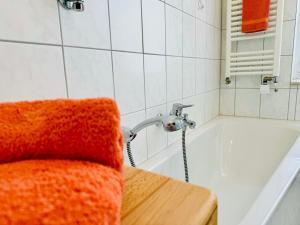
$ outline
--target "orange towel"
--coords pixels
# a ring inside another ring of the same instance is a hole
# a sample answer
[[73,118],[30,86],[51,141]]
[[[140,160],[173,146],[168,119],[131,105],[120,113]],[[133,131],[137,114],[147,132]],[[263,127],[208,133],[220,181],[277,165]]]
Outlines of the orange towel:
[[28,102],[8,103],[0,104],[0,163],[29,159],[71,159],[86,160],[100,163],[120,171],[122,170],[123,160],[122,147],[123,149],[122,133],[120,127],[120,117],[116,104],[112,99],[101,99],[75,100],[52,100]]
[[64,160],[30,160],[4,164],[0,165],[0,224],[3,225],[116,225],[120,224],[120,220],[122,196],[123,187],[121,174],[114,169],[91,162]]
[[269,14],[270,6],[270,0],[243,0],[242,19],[242,32],[246,33],[250,33],[255,32],[266,30],[268,27]]

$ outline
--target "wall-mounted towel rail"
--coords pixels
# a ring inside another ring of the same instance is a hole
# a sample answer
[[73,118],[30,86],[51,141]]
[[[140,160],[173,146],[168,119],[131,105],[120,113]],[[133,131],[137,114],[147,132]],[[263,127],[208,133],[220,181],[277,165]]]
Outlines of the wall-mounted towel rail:
[[[269,20],[269,28],[265,31],[253,33],[244,33],[241,31],[242,21],[242,0],[227,0],[227,22],[226,45],[226,83],[230,83],[230,77],[233,76],[260,76],[258,75],[275,77],[279,76],[280,64],[281,38],[283,18],[284,0],[271,0]],[[254,49],[252,50],[248,48],[247,51],[242,51],[238,48],[232,46],[237,46],[240,42],[251,41],[253,40],[265,40],[271,43],[268,48],[258,49],[260,50]]]

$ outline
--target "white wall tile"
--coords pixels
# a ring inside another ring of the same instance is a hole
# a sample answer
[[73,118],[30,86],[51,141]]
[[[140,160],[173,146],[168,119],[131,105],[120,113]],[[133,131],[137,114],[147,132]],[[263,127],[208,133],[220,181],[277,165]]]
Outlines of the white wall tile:
[[296,18],[297,4],[297,0],[285,0],[284,7],[284,20],[292,20]]
[[208,60],[207,62],[208,68],[207,66],[208,70],[206,76],[206,90],[208,91],[216,89],[219,87],[220,77],[220,60]]
[[200,94],[206,91],[207,89],[207,80],[209,68],[209,64],[207,59],[196,59],[196,93],[199,94]]
[[63,37],[64,44],[73,46],[88,47],[110,49],[110,41],[108,7],[107,0],[90,0],[85,2],[85,11],[78,13],[66,10],[61,6],[60,7],[61,20]]
[[290,89],[289,104],[288,120],[295,120],[296,107],[297,101],[297,89]]
[[261,76],[257,75],[258,76],[237,76],[235,77],[236,83],[236,87],[239,88],[259,88],[259,87],[261,83]]
[[62,98],[66,97],[66,89],[64,71],[62,53],[62,47],[25,44],[7,43],[0,42],[0,64],[1,72],[0,76],[1,80],[0,85],[0,101],[8,101],[31,100],[39,99]]
[[167,100],[168,102],[182,99],[182,58],[180,57],[172,57],[168,56],[167,59]]
[[207,53],[207,57],[211,59],[220,59],[221,55],[221,31],[218,29],[212,26],[208,25],[206,25],[206,40],[207,48],[206,46]]
[[179,9],[182,9],[182,0],[165,0],[166,3],[171,5]]
[[300,120],[300,92],[298,88],[297,92],[297,96],[296,107],[296,111],[295,120]]
[[148,53],[165,54],[165,11],[164,4],[161,2],[157,0],[143,0],[143,27],[144,47],[144,51]]
[[[147,146],[146,128],[145,130],[140,131],[137,136],[131,143],[131,150],[134,160],[136,164],[137,165],[146,160],[147,160],[148,151]],[[129,128],[132,128],[138,124],[146,119],[145,110],[126,115],[121,117],[121,125]],[[126,146],[124,146],[124,151],[123,149],[126,164],[129,165],[128,154],[127,156]]]
[[211,97],[212,111],[212,116],[211,120],[212,119],[218,116],[219,114],[220,108],[219,110],[220,102],[220,89],[215,89],[217,90],[212,91]]
[[284,55],[292,55],[293,53],[293,47],[294,37],[295,21],[293,20],[291,21],[287,21],[283,22],[282,40],[282,49],[281,54]]
[[49,0],[28,0],[26,1],[1,1],[0,14],[0,39],[22,41],[43,43],[60,44],[61,42],[60,30],[57,1]]
[[183,56],[187,56],[194,57],[196,56],[195,41],[196,36],[195,35],[195,26],[196,19],[193,17],[189,15],[185,14],[183,14]]
[[195,86],[196,78],[196,59],[190,58],[183,58],[183,97],[187,97],[195,95],[196,91],[196,84]]
[[196,20],[196,56],[202,58],[207,58],[208,56],[208,47],[207,45],[209,36],[207,30],[208,32],[208,25],[203,22],[199,20]]
[[210,24],[215,26],[219,28],[221,27],[221,1],[207,1],[207,19],[206,21]]
[[111,29],[112,43],[112,48],[116,50],[122,50],[129,51],[142,52],[142,35],[141,12],[141,4],[140,0],[126,0],[128,1],[120,0],[109,0],[110,4]]
[[207,93],[202,94],[203,98],[203,104],[202,106],[204,110],[202,111],[203,115],[202,119],[204,123],[209,121],[214,118],[219,114],[219,90],[214,90],[216,91],[205,92]]
[[195,3],[196,7],[196,12],[195,14],[197,18],[203,21],[206,21],[207,19],[207,5],[209,0],[195,0],[196,4]]
[[222,29],[226,29],[226,25],[227,13],[227,0],[221,0],[222,2]]
[[165,56],[150,55],[146,55],[144,56],[145,64],[145,78],[146,100],[146,104],[147,108],[148,108],[166,103],[166,71]]
[[292,67],[292,56],[281,56],[280,69],[280,74],[278,78],[278,82],[277,87],[282,88],[289,88],[290,86],[291,79]]
[[221,38],[222,34],[221,31],[218,29],[214,28],[213,31],[214,32],[213,35],[213,45],[214,47],[212,52],[213,54],[212,58],[215,59],[220,59],[221,57],[221,48],[222,36]]
[[221,89],[220,92],[220,114],[223,115],[228,115],[232,116],[234,115],[235,99],[235,89]]
[[145,107],[144,79],[143,70],[143,58],[142,54],[129,53],[113,52],[114,73],[115,87],[115,96],[120,108],[122,114],[126,114],[144,109]]
[[195,16],[196,10],[196,1],[194,0],[183,0],[182,7],[183,11],[193,16]]
[[107,51],[76,48],[65,48],[65,59],[67,75],[67,81],[69,93],[69,97],[74,98],[81,98],[104,97],[114,97],[114,91],[112,69],[111,56],[111,52]]
[[222,30],[221,35],[222,46],[221,47],[221,59],[224,59],[225,61],[226,57],[226,30]]
[[264,95],[261,96],[261,117],[263,118],[280,119],[284,119],[286,120],[288,116],[289,94],[289,89],[279,89],[278,93],[273,90],[271,90],[270,94]]
[[[148,127],[147,129],[147,133],[148,153],[148,157],[150,157],[154,155],[162,150],[166,147],[167,147],[167,133],[164,129],[162,125],[156,126],[155,124],[154,126]],[[147,109],[146,113],[147,117],[148,118],[152,118],[158,115],[159,114],[164,114],[167,112],[166,108],[166,104],[163,105],[154,107],[155,108]]]
[[170,55],[178,56],[182,56],[182,12],[170,6],[166,5],[166,46],[167,54]]
[[[200,127],[207,121],[206,116],[208,111],[208,107],[206,107],[207,103],[206,97],[207,99],[207,93],[203,93],[196,96],[196,103],[192,103],[195,104],[196,104],[197,110],[197,115],[196,122],[197,120],[196,128],[198,128]],[[217,102],[214,104],[218,104]]]
[[216,46],[213,44],[215,44],[214,37],[215,34],[214,33],[215,28],[209,25],[206,25],[206,51],[207,49],[206,57],[210,59],[213,59],[214,55],[214,50]]
[[235,106],[236,107],[235,111],[235,115],[240,116],[254,117],[258,117],[259,115],[260,101],[260,94],[259,89],[236,89],[236,93]]

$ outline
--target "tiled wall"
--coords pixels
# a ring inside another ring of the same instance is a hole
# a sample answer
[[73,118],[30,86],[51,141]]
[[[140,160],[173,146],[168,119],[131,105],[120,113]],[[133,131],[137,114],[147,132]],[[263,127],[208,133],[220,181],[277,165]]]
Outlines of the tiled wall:
[[[224,83],[225,52],[226,14],[226,0],[222,0],[222,14],[223,20],[222,29],[222,66],[221,79],[220,102],[220,114],[229,115],[253,117],[289,120],[300,120],[300,98],[297,85],[290,85],[294,37],[297,0],[285,0],[282,47],[281,54],[281,69],[278,86],[280,91],[276,93],[272,89],[271,94],[265,95],[261,95],[259,89],[261,80],[261,76],[251,77],[236,77],[229,86]],[[248,48],[266,49],[271,42],[267,39],[263,41],[247,41],[239,42],[237,46],[238,49],[245,50]]]
[[[67,11],[59,7],[56,0],[29,0],[25,1],[3,1],[0,8],[0,101],[9,101],[54,98],[78,98],[108,96],[115,98],[119,104],[122,115],[123,125],[132,126],[148,117],[169,111],[173,102],[194,103],[195,107],[186,111],[191,113],[191,119],[195,119],[199,126],[219,114],[219,87],[221,35],[221,0],[202,0],[206,8],[200,9],[198,0],[166,0],[166,2],[158,0],[86,0],[86,9],[83,13]],[[132,147],[137,163],[143,162],[180,137],[180,134],[169,134],[156,127],[152,127],[139,134]]]

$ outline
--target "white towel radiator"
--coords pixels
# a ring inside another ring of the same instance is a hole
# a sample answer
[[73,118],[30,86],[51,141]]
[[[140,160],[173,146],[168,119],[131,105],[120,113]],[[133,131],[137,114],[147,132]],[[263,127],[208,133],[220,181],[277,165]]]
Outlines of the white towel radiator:
[[[227,0],[227,21],[226,44],[226,67],[225,71],[226,83],[229,84],[232,76],[263,76],[278,77],[280,72],[280,58],[282,34],[283,15],[284,7],[284,0],[271,0],[269,22],[269,28],[265,31],[253,33],[241,33],[242,17],[242,0]],[[260,50],[241,51],[237,48],[232,47],[239,44],[238,43],[257,39],[262,39],[271,43],[273,43],[267,48]]]

